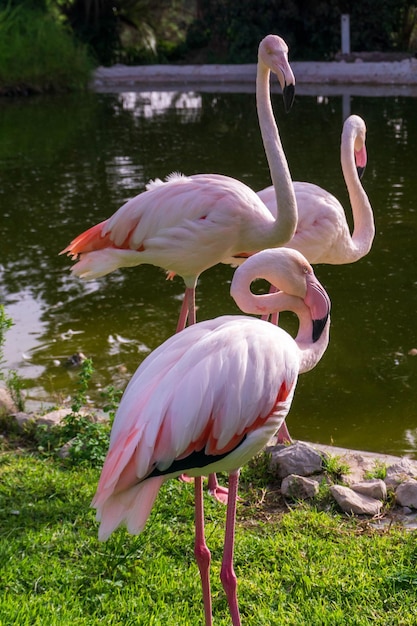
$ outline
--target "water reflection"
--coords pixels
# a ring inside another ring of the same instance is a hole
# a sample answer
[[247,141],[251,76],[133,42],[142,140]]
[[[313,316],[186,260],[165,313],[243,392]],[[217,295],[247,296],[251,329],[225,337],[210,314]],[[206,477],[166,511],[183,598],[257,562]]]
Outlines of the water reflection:
[[[79,351],[94,358],[95,368],[93,396],[110,383],[123,387],[139,362],[174,331],[183,291],[182,280],[166,281],[164,271],[150,266],[122,270],[96,281],[83,283],[69,274],[70,260],[57,255],[77,233],[112,214],[125,200],[142,191],[149,180],[179,170],[185,173],[219,172],[239,178],[257,190],[271,183],[259,131],[253,93],[223,93],[219,91],[144,91],[14,100],[0,103],[0,239],[0,300],[17,323],[7,337],[5,349],[6,367],[15,367],[26,380],[30,396],[64,398],[73,392],[78,372],[64,365],[68,358]],[[368,165],[363,182],[374,210],[377,231],[372,252],[359,263],[345,266],[318,266],[316,272],[332,299],[331,345],[315,371],[301,377],[289,422],[294,437],[391,453],[409,453],[415,457],[417,358],[411,351],[416,347],[417,275],[415,269],[417,231],[416,202],[417,193],[416,166],[417,123],[415,98],[394,96],[348,94],[350,110],[364,117],[368,128]],[[282,138],[294,180],[309,180],[329,190],[348,208],[349,202],[340,169],[339,155],[344,106],[342,94],[334,95],[322,86],[319,92],[297,98],[291,114],[284,117],[280,95],[274,99]],[[237,311],[228,293],[233,269],[219,265],[201,275],[197,297],[199,320]],[[283,315],[282,324],[291,331],[295,330],[293,317]]]
[[139,92],[124,92],[120,93],[118,98],[124,110],[132,111],[133,116],[149,118],[166,113],[167,110],[174,109],[183,113],[183,122],[191,122],[195,121],[198,110],[201,109],[202,103],[201,95],[191,92],[180,93],[171,91],[143,91]]

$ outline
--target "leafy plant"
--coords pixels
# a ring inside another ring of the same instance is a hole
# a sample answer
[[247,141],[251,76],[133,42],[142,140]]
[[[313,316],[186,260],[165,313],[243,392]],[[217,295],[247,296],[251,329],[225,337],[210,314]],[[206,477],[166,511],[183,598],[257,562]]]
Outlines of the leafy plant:
[[[0,305],[0,367],[4,361],[3,349],[5,341],[5,337],[7,330],[9,330],[13,324],[13,320],[6,314],[5,310],[4,305]],[[0,371],[0,379],[4,378]]]
[[87,85],[93,65],[86,48],[75,41],[70,31],[55,19],[52,14],[27,4],[9,5],[0,10],[0,94],[23,94],[56,91],[64,91],[83,88]]
[[[46,455],[54,455],[65,456],[66,463],[70,465],[85,463],[94,467],[100,466],[104,461],[107,452],[112,421],[120,393],[112,387],[107,392],[107,403],[105,409],[110,411],[111,420],[99,421],[85,409],[88,399],[87,392],[94,371],[92,359],[86,359],[81,365],[78,381],[78,390],[72,401],[71,410],[63,419],[60,425],[49,428],[40,425],[35,432],[35,439],[38,445],[38,451]],[[63,446],[67,447],[65,455],[63,453]]]
[[367,480],[375,479],[379,479],[384,480],[386,476],[387,471],[387,467],[385,463],[377,459],[374,462],[374,466],[372,469],[368,470],[364,473],[364,478]]
[[[7,388],[9,391],[12,399],[19,411],[24,411],[24,400],[22,390],[24,385],[22,379],[15,370],[10,370],[5,374],[0,370],[0,380],[4,380]],[[14,323],[12,319],[6,314],[4,305],[0,305],[0,369],[4,361],[3,348],[5,341],[6,332],[12,327]]]
[[338,455],[325,455],[323,458],[323,467],[325,472],[331,477],[336,480],[339,480],[342,476],[350,473],[350,468],[349,464],[345,461]]

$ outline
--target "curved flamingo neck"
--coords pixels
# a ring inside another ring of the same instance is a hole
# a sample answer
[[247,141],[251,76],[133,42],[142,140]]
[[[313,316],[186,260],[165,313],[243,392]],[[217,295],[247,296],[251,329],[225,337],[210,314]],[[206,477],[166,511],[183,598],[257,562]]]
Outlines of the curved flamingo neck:
[[264,235],[265,239],[265,247],[273,247],[283,245],[293,237],[297,224],[298,216],[296,200],[290,173],[272,108],[270,96],[270,69],[258,58],[256,85],[256,98],[259,123],[264,147],[276,196],[277,216],[273,227],[269,226]]
[[249,263],[245,262],[234,275],[230,292],[236,303],[243,312],[256,315],[261,315],[291,311],[297,315],[299,322],[299,326],[295,341],[298,349],[299,359],[299,373],[303,373],[313,369],[323,355],[327,347],[329,340],[330,316],[320,337],[315,343],[312,339],[313,325],[310,310],[301,297],[294,296],[282,291],[265,294],[254,294],[250,289],[252,282],[258,278],[264,278],[279,288],[277,277],[274,272],[264,267],[262,271],[255,267],[248,267]]
[[367,195],[360,181],[357,171],[354,156],[354,147],[356,135],[356,130],[354,125],[348,123],[343,129],[341,145],[341,162],[343,174],[348,191],[352,210],[354,227],[351,239],[352,247],[355,254],[355,258],[351,258],[350,262],[357,260],[366,255],[371,248],[375,232],[374,218],[372,208]]

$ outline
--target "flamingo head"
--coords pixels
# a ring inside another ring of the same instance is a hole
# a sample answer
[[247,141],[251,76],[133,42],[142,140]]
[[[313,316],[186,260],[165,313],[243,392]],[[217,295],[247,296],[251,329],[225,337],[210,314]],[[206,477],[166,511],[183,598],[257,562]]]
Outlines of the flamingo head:
[[[325,290],[316,277],[312,267],[302,254],[294,249],[281,247],[281,248],[266,249],[255,254],[248,259],[236,270],[231,287],[231,294],[242,311],[253,314],[292,311],[304,320],[302,334],[298,336],[308,343],[318,341],[327,325],[330,312],[330,300]],[[248,286],[258,278],[263,278],[273,285],[279,292],[262,295],[248,293]]]
[[258,59],[267,69],[276,74],[283,93],[284,106],[286,113],[290,110],[294,101],[295,91],[295,79],[288,60],[288,46],[282,38],[276,35],[267,35],[260,43],[258,53]]
[[366,139],[366,126],[364,120],[360,117],[356,115],[351,115],[346,120],[344,125],[343,132],[350,136],[353,143],[353,147],[355,164],[359,179],[363,178],[367,162]]
[[325,328],[329,317],[331,304],[327,293],[316,277],[312,267],[303,255],[297,251],[290,249],[281,248],[273,250],[275,258],[285,255],[284,259],[281,263],[281,269],[284,272],[280,280],[279,288],[291,296],[295,296],[301,299],[305,305],[309,310],[312,326],[312,334],[311,336],[313,343],[319,339]]

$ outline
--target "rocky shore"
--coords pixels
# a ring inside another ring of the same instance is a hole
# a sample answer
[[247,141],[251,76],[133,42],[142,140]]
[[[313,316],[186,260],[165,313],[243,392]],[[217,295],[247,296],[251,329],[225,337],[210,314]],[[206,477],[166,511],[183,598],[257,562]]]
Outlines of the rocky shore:
[[[394,523],[400,523],[405,528],[415,530],[417,526],[417,461],[407,458],[356,450],[351,450],[313,443],[297,441],[289,445],[277,444],[271,441],[266,451],[270,458],[269,463],[270,472],[273,477],[274,489],[278,486],[280,504],[273,509],[282,511],[303,501],[314,503],[324,487],[339,510],[348,515],[355,515],[367,520],[376,527],[382,527]],[[0,415],[7,414],[12,422],[12,430],[21,429],[23,433],[30,423],[45,428],[52,428],[60,425],[65,416],[72,412],[70,408],[61,408],[39,413],[18,411],[6,390],[0,387]],[[88,408],[80,412],[94,422],[106,420],[107,417]],[[64,459],[70,453],[71,441],[67,441],[58,454]]]

